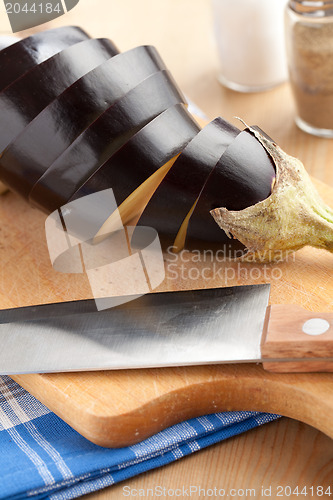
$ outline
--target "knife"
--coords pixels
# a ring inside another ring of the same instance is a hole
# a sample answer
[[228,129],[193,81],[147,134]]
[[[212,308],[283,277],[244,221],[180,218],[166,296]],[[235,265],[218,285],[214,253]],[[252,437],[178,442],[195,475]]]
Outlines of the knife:
[[312,313],[294,305],[280,305],[268,306],[270,285],[250,285],[234,287],[151,293],[114,308],[97,311],[94,300],[83,300],[0,310],[0,374],[8,374],[120,369],[227,363],[262,362],[265,369],[276,372],[297,371],[333,371],[333,313]]

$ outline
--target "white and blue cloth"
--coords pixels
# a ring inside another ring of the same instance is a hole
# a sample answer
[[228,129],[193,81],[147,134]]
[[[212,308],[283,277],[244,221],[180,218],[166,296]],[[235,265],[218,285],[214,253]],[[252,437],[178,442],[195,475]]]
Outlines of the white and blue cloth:
[[107,449],[93,444],[79,434],[26,391],[9,377],[4,376],[0,378],[0,499],[18,500],[26,498],[64,500],[76,498],[130,478],[141,473],[164,465],[218,442],[279,418],[277,415],[255,412],[235,412],[219,413],[192,419],[169,428],[136,445],[119,449]]

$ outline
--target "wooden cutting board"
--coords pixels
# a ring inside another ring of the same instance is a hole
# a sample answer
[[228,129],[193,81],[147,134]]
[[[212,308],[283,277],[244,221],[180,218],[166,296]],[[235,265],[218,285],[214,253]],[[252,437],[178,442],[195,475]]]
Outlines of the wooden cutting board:
[[[257,365],[216,365],[159,369],[72,373],[20,375],[12,377],[84,436],[95,443],[107,447],[130,445],[184,419],[212,412],[228,410],[257,410],[277,413],[309,423],[333,438],[333,374],[270,374]],[[177,257],[165,254],[167,278],[159,290],[173,290],[193,288],[225,286],[271,282],[271,303],[295,303],[314,311],[333,311],[333,255],[315,249],[307,248],[300,251],[287,261],[279,264],[259,265],[222,262],[221,256],[186,252]],[[44,233],[44,215],[29,208],[13,194],[7,193],[1,198],[0,209],[0,303],[2,308],[91,297],[85,275],[63,275],[54,271],[49,262]],[[318,182],[318,189],[329,204],[333,198],[333,189]]]

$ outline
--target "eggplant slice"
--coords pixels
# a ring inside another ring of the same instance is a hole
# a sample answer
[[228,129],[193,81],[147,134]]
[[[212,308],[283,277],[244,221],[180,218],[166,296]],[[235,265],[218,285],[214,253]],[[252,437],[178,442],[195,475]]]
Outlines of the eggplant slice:
[[5,88],[31,69],[66,48],[70,46],[90,38],[88,34],[80,28],[70,26],[68,27],[62,27],[37,33],[16,42],[0,51],[0,91]]
[[230,210],[241,210],[257,203],[265,199],[270,195],[276,171],[272,159],[254,135],[247,129],[240,133],[225,151],[207,181],[189,220],[185,244],[186,248],[194,248],[198,241],[208,243],[208,247],[212,243],[222,244],[230,241],[225,232],[221,230],[209,212],[217,207],[224,207]]
[[178,88],[169,72],[163,70],[151,75],[111,106],[64,151],[37,182],[30,193],[29,199],[31,204],[49,213],[64,205],[98,168],[106,161],[134,135],[158,115],[170,107],[178,103],[186,103],[184,96]]
[[[225,150],[241,131],[221,118],[217,118],[199,132],[185,148],[165,177],[148,203],[138,222],[138,226],[147,226],[155,228],[161,237],[163,237],[164,244],[172,245],[183,220],[196,201],[208,176]],[[135,247],[135,231],[132,242]]]
[[0,153],[4,150],[24,129],[41,111],[70,86],[86,74],[119,52],[113,43],[107,39],[95,40],[89,39],[76,44],[69,47],[34,68],[10,85],[0,93],[0,113],[2,125],[0,135]]

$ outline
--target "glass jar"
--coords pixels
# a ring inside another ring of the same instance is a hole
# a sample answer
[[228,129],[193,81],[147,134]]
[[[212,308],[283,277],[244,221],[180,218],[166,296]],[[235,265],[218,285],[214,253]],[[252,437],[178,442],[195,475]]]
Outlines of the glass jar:
[[307,132],[319,136],[333,138],[333,0],[289,0],[285,18],[287,56],[291,86],[296,104],[297,112],[295,119],[297,126]]
[[212,0],[212,9],[216,42],[221,66],[219,81],[225,86],[234,90],[245,92],[253,92],[265,90],[275,86],[287,80],[288,75],[285,51],[284,34],[284,12],[287,0]]

